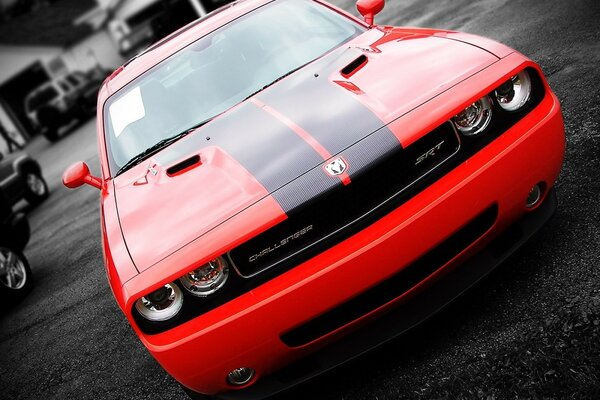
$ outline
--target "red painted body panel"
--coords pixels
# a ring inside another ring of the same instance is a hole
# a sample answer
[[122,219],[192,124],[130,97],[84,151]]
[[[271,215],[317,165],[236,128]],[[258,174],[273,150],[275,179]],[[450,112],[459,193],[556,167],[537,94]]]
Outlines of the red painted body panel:
[[[136,326],[130,313],[128,317],[136,332],[153,355],[176,379],[194,390],[210,394],[233,389],[224,382],[227,372],[242,365],[249,365],[256,369],[259,377],[274,371],[284,365],[321,347],[347,332],[351,327],[333,333],[301,348],[288,348],[279,338],[281,334],[339,304],[383,280],[421,256],[491,204],[498,203],[500,216],[493,228],[452,262],[393,303],[399,303],[452,268],[459,268],[459,262],[472,254],[527,212],[524,201],[533,184],[543,181],[550,185],[555,181],[562,164],[564,145],[564,130],[558,102],[553,94],[548,93],[541,105],[505,134],[439,181],[381,220],[351,238],[244,295],[191,321],[162,334],[145,335]],[[125,285],[125,290],[132,294],[147,283],[142,274]],[[376,259],[378,265],[367,274],[363,273],[365,265],[371,265]],[[379,310],[352,324],[357,325],[384,310]],[[224,225],[220,235],[226,240],[229,233]],[[124,309],[130,309],[136,297],[134,295]],[[203,354],[200,360],[188,354]],[[227,342],[227,346],[209,345]]]
[[387,124],[395,119],[427,101],[498,60],[498,58],[475,47],[459,42],[431,36],[411,35],[398,39],[398,35],[403,32],[390,30],[376,41],[379,52],[367,54],[368,58],[367,64],[348,79],[336,74],[331,80],[348,80],[361,90],[360,99]]
[[455,87],[450,88],[441,95],[431,99],[427,102],[426,107],[420,107],[412,110],[401,118],[392,121],[389,126],[404,147],[408,146],[444,121],[449,119],[467,106],[491,91],[500,83],[505,81],[519,71],[528,66],[535,68],[541,73],[541,71],[537,65],[519,53],[515,52],[493,64]]
[[[546,84],[546,95],[540,104],[515,125],[451,172],[372,225],[322,253],[246,293],[202,315],[162,333],[151,335],[141,332],[131,313],[136,300],[166,283],[174,281],[188,271],[228,251],[287,218],[279,203],[241,164],[217,146],[190,149],[189,155],[200,154],[201,164],[173,178],[162,172],[169,166],[155,165],[156,175],[148,171],[149,159],[112,180],[109,169],[103,131],[103,106],[110,95],[172,53],[188,45],[201,36],[261,5],[268,4],[268,0],[245,1],[183,32],[127,65],[101,88],[98,103],[98,138],[103,181],[101,195],[103,246],[109,282],[118,302],[140,339],[162,366],[179,381],[195,391],[211,394],[233,389],[224,378],[231,369],[249,365],[257,371],[257,379],[330,343],[390,307],[401,302],[451,270],[528,212],[524,203],[531,186],[542,180],[549,189],[558,175],[564,151],[564,129],[558,101]],[[540,68],[522,55],[494,41],[462,33],[415,28],[373,27],[345,46],[362,48],[369,61],[348,77],[333,73],[326,84],[344,87],[385,124],[405,148],[525,67]],[[390,304],[301,348],[286,347],[279,335],[325,312],[395,274],[461,228],[464,223],[494,203],[500,211],[494,227],[458,257]],[[323,157],[332,155],[311,138],[311,132],[282,114],[278,118],[311,144]],[[362,271],[376,260],[378,265],[367,275]],[[349,14],[327,5],[344,15]]]
[[[207,146],[185,157],[199,154],[202,164],[187,172],[176,176],[168,176],[165,170],[167,166],[160,165],[151,159],[127,171],[114,180],[116,197],[122,230],[131,255],[138,269],[142,271],[174,252],[269,194],[258,181],[235,160],[219,148]],[[149,171],[148,165],[153,165],[156,175]],[[280,207],[279,214],[285,216]]]
[[121,288],[125,282],[138,275],[138,271],[130,258],[129,253],[124,241],[119,224],[115,223],[119,217],[116,207],[114,196],[114,191],[111,181],[105,181],[106,183],[101,192],[101,226],[103,241],[103,248],[104,260],[107,271],[107,276],[114,295],[121,308],[125,303],[125,298],[123,297]]

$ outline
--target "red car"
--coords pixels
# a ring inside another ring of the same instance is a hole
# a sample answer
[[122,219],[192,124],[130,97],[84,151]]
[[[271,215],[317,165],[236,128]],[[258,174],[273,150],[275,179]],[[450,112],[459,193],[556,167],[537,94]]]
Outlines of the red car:
[[110,284],[119,305],[150,354],[192,395],[231,398],[265,397],[298,384],[396,336],[433,314],[507,258],[548,220],[558,205],[553,187],[563,161],[565,137],[560,108],[538,65],[519,53],[491,40],[459,32],[373,25],[374,16],[385,6],[383,0],[360,0],[357,5],[364,21],[319,0],[246,0],[227,6],[167,37],[113,73],[100,88],[97,127],[102,177],[94,177],[83,162],[68,168],[62,180],[71,189],[86,183],[100,189],[104,256]]

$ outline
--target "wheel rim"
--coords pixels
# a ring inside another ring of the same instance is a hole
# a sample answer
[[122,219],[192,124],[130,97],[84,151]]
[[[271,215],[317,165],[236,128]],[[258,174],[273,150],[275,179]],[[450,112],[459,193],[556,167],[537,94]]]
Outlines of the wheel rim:
[[28,173],[26,177],[26,181],[28,189],[34,194],[38,196],[42,196],[46,193],[46,188],[45,184],[41,178],[37,175],[33,173]]
[[24,287],[27,279],[27,275],[25,265],[23,261],[16,253],[9,249],[5,248],[0,248],[0,284],[1,284],[11,289],[16,290],[20,289]]

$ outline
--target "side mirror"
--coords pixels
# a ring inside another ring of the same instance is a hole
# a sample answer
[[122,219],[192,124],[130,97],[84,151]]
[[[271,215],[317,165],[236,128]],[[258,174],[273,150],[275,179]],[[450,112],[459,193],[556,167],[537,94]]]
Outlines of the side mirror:
[[357,9],[363,17],[368,25],[371,26],[374,24],[374,16],[383,10],[385,4],[385,0],[358,0],[356,4]]
[[85,163],[80,161],[72,165],[66,169],[63,175],[62,180],[64,185],[69,188],[73,189],[81,186],[84,184],[88,184],[100,190],[102,185],[102,180],[99,178],[91,175],[88,165]]

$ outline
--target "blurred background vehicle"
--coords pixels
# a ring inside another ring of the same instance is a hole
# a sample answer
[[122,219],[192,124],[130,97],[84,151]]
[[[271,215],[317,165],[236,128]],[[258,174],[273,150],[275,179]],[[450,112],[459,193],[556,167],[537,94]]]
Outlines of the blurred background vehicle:
[[[153,43],[181,27],[232,1],[230,0],[55,0],[51,1],[41,0],[26,10],[15,6],[0,8],[0,122],[22,145],[41,133],[52,142],[72,131],[84,120],[95,113],[97,90],[103,80],[114,70]],[[50,24],[52,28],[51,34],[41,28]]]
[[0,189],[0,301],[11,303],[18,301],[23,297],[31,290],[33,283],[32,273],[28,261],[22,252],[29,240],[30,234],[29,224],[27,219],[22,213],[14,213],[9,201]]
[[[100,82],[90,80],[87,75],[79,71],[75,71],[64,76],[45,83],[36,88],[25,97],[25,110],[33,126],[44,134],[47,139],[53,142],[59,139],[59,128],[70,123],[74,120],[84,121],[95,113],[95,99]],[[90,104],[94,104],[93,113]]]
[[142,51],[150,45],[190,22],[219,7],[231,2],[233,0],[130,0],[114,8],[113,17],[108,24],[110,34],[118,45],[120,54],[125,58],[130,58]]
[[6,202],[10,207],[22,199],[25,199],[30,205],[34,206],[38,204],[48,197],[49,193],[48,186],[42,175],[40,164],[28,154],[23,151],[18,151],[5,155],[0,152],[0,189],[2,192],[2,203]]

